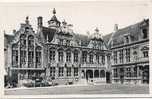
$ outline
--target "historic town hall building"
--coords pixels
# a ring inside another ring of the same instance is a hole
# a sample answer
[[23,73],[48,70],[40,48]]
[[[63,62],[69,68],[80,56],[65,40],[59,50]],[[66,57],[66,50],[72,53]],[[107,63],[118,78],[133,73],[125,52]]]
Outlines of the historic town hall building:
[[76,33],[71,29],[72,25],[67,23],[66,21],[61,22],[57,19],[56,14],[55,8],[53,11],[53,15],[49,21],[47,27],[43,26],[43,17],[38,17],[37,20],[38,24],[36,33],[30,24],[29,18],[27,16],[25,22],[26,23],[22,23],[18,31],[13,31],[14,35],[10,35],[4,34],[5,38],[4,46],[5,58],[5,68],[8,75],[14,79],[19,84],[17,85],[22,85],[23,80],[28,80],[33,78],[31,77],[38,77],[43,76],[47,80],[54,79],[57,83],[62,84],[66,84],[70,82],[74,83],[78,83],[84,80],[89,82],[100,83],[120,82],[137,82],[144,83],[149,81],[149,62],[148,55],[149,45],[148,47],[149,40],[148,36],[149,28],[149,24],[148,20],[145,20],[136,24],[123,29],[118,30],[116,25],[116,31],[103,37],[101,35],[97,27],[94,33],[90,36],[81,35]]

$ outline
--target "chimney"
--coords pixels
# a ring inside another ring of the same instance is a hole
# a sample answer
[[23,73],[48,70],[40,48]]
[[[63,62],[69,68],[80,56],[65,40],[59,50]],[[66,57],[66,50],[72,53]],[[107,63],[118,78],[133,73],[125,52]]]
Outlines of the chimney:
[[38,27],[41,27],[43,24],[43,17],[41,16],[40,15],[37,19],[38,23]]
[[114,26],[114,30],[115,32],[118,31],[118,24],[115,24]]
[[13,31],[13,34],[17,33],[16,32],[15,28]]

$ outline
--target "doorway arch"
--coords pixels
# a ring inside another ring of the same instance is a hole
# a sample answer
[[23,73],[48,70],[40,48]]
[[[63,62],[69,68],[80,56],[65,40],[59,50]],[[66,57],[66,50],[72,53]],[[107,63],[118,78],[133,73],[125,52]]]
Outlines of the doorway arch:
[[104,70],[100,70],[100,78],[104,78],[105,76],[105,71]]
[[86,78],[88,81],[89,78],[93,78],[93,70],[87,70],[86,73]]
[[95,70],[94,72],[94,76],[95,78],[99,78],[99,70]]

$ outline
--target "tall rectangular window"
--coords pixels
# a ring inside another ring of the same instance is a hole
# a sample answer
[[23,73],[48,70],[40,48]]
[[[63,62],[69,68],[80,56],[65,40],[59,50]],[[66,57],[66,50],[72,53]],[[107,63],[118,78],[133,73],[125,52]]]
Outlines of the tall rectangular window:
[[50,67],[50,75],[51,77],[55,77],[55,67]]
[[117,51],[114,51],[113,55],[114,53],[114,64],[117,64]]
[[97,63],[101,63],[99,61],[99,55],[96,55],[96,59]]
[[55,51],[54,50],[50,50],[50,61],[54,61],[55,59]]
[[34,55],[34,51],[29,51],[28,54],[28,65],[30,68],[34,67],[34,61],[33,63]]
[[83,63],[87,62],[87,52],[82,52],[82,61]]
[[78,62],[78,52],[76,52],[78,51],[74,52],[74,62]]
[[74,69],[74,76],[78,76],[78,68],[76,66]]
[[26,51],[25,50],[21,50],[20,54],[21,53],[20,55],[21,65],[22,68],[26,63]]
[[93,63],[93,57],[92,53],[89,57],[89,62],[92,63]]
[[115,77],[118,77],[118,73],[117,69],[113,69],[113,74],[114,72],[113,76]]
[[41,65],[41,52],[40,51],[36,51],[36,67],[40,67]]
[[13,50],[12,53],[12,62],[13,66],[17,66],[18,64],[18,50]]
[[126,51],[126,62],[130,62],[130,48],[127,48]]
[[62,62],[63,60],[63,56],[64,58],[63,53],[63,51],[59,51],[58,54],[58,58],[59,62]]
[[120,63],[123,63],[123,49],[119,51],[119,59]]
[[71,62],[71,52],[68,51],[66,54],[66,60],[67,62]]
[[60,78],[61,77],[64,75],[64,67],[59,67],[59,74],[58,72]]
[[127,77],[131,77],[131,68],[129,67],[127,68],[126,69],[126,75]]
[[101,60],[103,65],[105,65],[105,55],[102,55],[102,56]]
[[67,74],[66,72],[67,76],[71,76],[71,67],[67,67]]

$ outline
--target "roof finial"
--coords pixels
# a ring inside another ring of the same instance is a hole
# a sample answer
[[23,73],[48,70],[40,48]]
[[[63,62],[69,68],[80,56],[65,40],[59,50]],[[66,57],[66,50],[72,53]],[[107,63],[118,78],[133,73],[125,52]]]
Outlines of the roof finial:
[[53,12],[53,14],[56,14],[56,11],[54,7]]
[[29,19],[28,21],[29,17],[27,15],[26,18],[25,23],[28,24],[29,24]]
[[98,33],[99,31],[99,30],[96,26],[95,32]]

